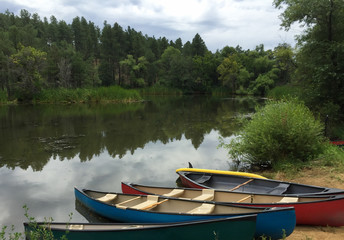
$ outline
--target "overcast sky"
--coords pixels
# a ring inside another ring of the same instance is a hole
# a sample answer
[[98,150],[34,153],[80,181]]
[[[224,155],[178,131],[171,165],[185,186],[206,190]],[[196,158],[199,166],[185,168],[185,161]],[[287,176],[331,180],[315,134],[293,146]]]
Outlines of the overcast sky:
[[156,38],[165,37],[169,40],[175,40],[180,37],[183,43],[192,40],[196,33],[199,33],[209,50],[214,52],[221,49],[226,45],[235,47],[239,45],[244,49],[253,49],[260,44],[264,44],[265,49],[272,49],[280,43],[288,43],[293,46],[295,45],[294,36],[301,33],[294,29],[287,32],[280,29],[280,21],[278,17],[282,11],[274,8],[272,4],[273,0],[101,0],[54,0],[50,1],[44,0],[0,0],[0,9],[2,13],[8,10],[19,16],[20,9],[25,9],[32,13],[38,13],[41,19],[54,15],[57,19],[71,23],[73,18],[77,16],[85,18],[101,28],[105,20],[111,25],[116,22],[125,29],[129,26],[135,30]]

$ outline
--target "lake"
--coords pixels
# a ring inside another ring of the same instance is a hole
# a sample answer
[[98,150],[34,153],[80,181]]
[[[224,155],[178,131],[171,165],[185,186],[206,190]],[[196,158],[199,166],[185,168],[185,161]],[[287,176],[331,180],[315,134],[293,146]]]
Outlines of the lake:
[[75,202],[74,187],[121,192],[120,182],[125,181],[145,184],[175,186],[177,178],[176,169],[187,166],[190,161],[194,167],[227,170],[231,163],[224,148],[218,148],[220,136],[229,141],[239,126],[235,118],[239,115],[248,115],[254,111],[254,107],[262,102],[254,98],[218,98],[206,96],[189,96],[187,97],[151,97],[144,102],[128,104],[114,104],[28,105],[0,106],[0,186],[1,190],[0,201],[0,225],[15,226],[16,231],[23,231],[22,224],[25,220],[23,205],[27,205],[29,215],[39,221],[52,217],[54,221],[68,221],[71,212],[73,222],[81,222],[94,221],[94,216],[80,209]]

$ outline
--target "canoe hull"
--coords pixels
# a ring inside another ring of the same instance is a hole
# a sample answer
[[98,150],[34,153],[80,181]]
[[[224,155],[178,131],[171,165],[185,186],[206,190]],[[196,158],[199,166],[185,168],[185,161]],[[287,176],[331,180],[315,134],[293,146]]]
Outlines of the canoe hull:
[[268,179],[256,178],[252,178],[239,176],[219,174],[207,173],[187,172],[179,171],[178,174],[183,185],[186,187],[203,189],[204,188],[209,188],[225,190],[231,190],[229,191],[257,194],[279,195],[288,196],[296,196],[335,195],[344,194],[344,190],[340,189],[316,186],[286,182]]
[[[68,229],[67,233],[62,226],[67,226],[71,224],[62,223],[55,223],[49,228],[55,239],[61,239],[65,236],[70,240],[90,240],[99,239],[97,240],[119,239],[142,240],[147,239],[158,240],[162,239],[173,240],[178,239],[183,240],[198,239],[202,240],[215,239],[238,239],[251,240],[254,236],[256,224],[256,215],[250,215],[252,216],[234,218],[218,219],[206,221],[196,221],[192,222],[168,224],[156,224],[152,225],[139,223],[137,227],[131,228],[126,225],[128,224],[88,224],[80,223],[79,226],[86,225],[93,227],[97,229],[75,230]],[[35,229],[25,222],[25,232],[28,233]],[[54,228],[54,225],[62,225],[58,228]],[[44,222],[38,225],[44,226]],[[30,239],[29,234],[27,234],[28,239]],[[110,228],[114,225],[113,229]]]
[[240,206],[247,206],[268,207],[294,207],[296,215],[296,225],[307,225],[326,226],[330,226],[335,227],[344,226],[344,199],[339,201],[333,201],[333,203],[325,202],[298,204],[277,204],[279,205],[273,204],[240,204]]
[[[162,213],[158,212],[136,210],[131,208],[123,209],[98,201],[89,197],[84,193],[75,188],[75,195],[77,200],[96,213],[104,217],[121,222],[132,222],[155,223],[166,223],[181,222],[205,220],[251,215],[253,212],[247,213],[205,214]],[[295,210],[292,208],[277,208],[273,210],[260,211],[257,215],[255,238],[263,235],[271,237],[271,239],[278,239],[284,236],[284,233],[287,236],[291,234],[295,227],[296,223]],[[185,200],[177,200],[180,201],[187,201]]]
[[[344,226],[344,196],[337,196],[311,197],[303,197],[302,202],[278,203],[271,200],[271,203],[251,203],[247,200],[243,202],[237,202],[232,197],[232,202],[221,202],[226,203],[239,206],[258,207],[265,207],[269,208],[278,207],[294,207],[296,216],[296,225],[301,225],[333,226]],[[129,194],[159,194],[159,188],[167,189],[167,191],[171,191],[176,188],[168,188],[147,186],[135,184],[125,183],[122,182],[122,192]],[[217,194],[226,195],[221,199],[228,199],[232,196],[238,195],[245,199],[249,194],[244,195],[241,193],[237,193],[215,190],[215,199],[212,201],[217,201]],[[201,189],[183,189],[184,193],[188,191],[190,196],[190,192],[201,192]],[[260,195],[271,199],[276,198],[276,196]],[[189,195],[183,195],[179,197],[186,197]],[[310,198],[309,202],[305,201]]]

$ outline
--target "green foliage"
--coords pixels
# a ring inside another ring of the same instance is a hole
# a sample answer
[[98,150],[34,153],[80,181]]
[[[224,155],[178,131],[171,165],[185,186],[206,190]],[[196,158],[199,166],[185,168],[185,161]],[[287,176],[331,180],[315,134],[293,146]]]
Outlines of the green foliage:
[[317,159],[321,165],[327,166],[334,167],[339,171],[344,171],[344,149],[335,145],[328,143],[326,144],[325,144],[323,153],[319,155]]
[[[117,23],[109,24],[105,21],[101,31],[95,24],[82,17],[74,17],[71,24],[52,16],[42,22],[37,14],[31,15],[27,10],[21,10],[19,17],[9,12],[0,15],[2,22],[0,36],[0,88],[8,90],[8,97],[31,100],[41,89],[60,88],[85,88],[116,85],[134,88],[159,85],[174,89],[179,88],[185,93],[199,92],[204,93],[210,92],[213,87],[218,87],[221,81],[231,88],[232,93],[247,93],[251,82],[256,80],[259,74],[267,74],[275,64],[271,51],[265,51],[263,45],[259,45],[254,51],[243,51],[240,46],[234,47],[226,47],[220,52],[214,54],[209,51],[200,35],[196,34],[192,40],[183,44],[179,37],[174,43],[164,37],[157,39],[143,34],[130,27],[124,29]],[[17,67],[9,71],[10,56],[21,50],[21,46],[32,47],[38,51],[46,52],[46,58],[43,62],[43,68],[32,75],[19,74],[21,69]],[[36,88],[29,91],[20,91],[23,80],[30,79],[26,76],[35,76],[37,81],[32,80]],[[221,80],[217,71],[220,64],[226,65],[227,58],[231,58],[233,63],[221,72]],[[15,93],[12,87],[16,86]],[[225,73],[230,72],[230,77]]]
[[135,58],[131,55],[127,55],[127,59],[120,61],[120,64],[126,76],[126,81],[125,85],[131,86],[132,87],[136,87],[141,88],[139,87],[144,87],[145,83],[145,79],[139,76],[144,76],[147,70],[147,68],[148,62],[144,56],[138,58],[138,60],[134,59]]
[[197,33],[194,38],[193,38],[191,47],[192,51],[192,56],[204,56],[206,54],[207,50],[206,44],[205,43],[199,34]]
[[343,82],[344,76],[344,5],[344,1],[340,0],[313,0],[311,6],[308,0],[301,0],[297,1],[291,0],[274,0],[274,4],[276,8],[284,8],[281,18],[282,22],[281,26],[289,30],[293,23],[298,23],[304,27],[302,34],[297,37],[299,48],[296,55],[296,62],[297,68],[295,74],[295,79],[303,85],[305,89],[303,99],[312,109],[325,115],[326,106],[329,102],[339,106],[339,110],[334,114],[338,115],[342,113],[344,109],[344,86]]
[[268,74],[262,74],[264,75],[259,75],[257,79],[253,82],[250,88],[251,88],[251,93],[255,95],[265,96],[265,95],[274,84],[274,80],[269,77]]
[[157,85],[155,85],[151,87],[146,87],[139,90],[142,96],[143,95],[182,95],[182,91],[180,89],[172,88],[168,88],[163,86]]
[[232,92],[235,92],[237,86],[237,82],[238,76],[240,72],[241,64],[237,61],[235,57],[229,57],[225,58],[222,63],[218,66],[217,70],[220,75],[219,79],[222,81],[222,85],[228,87],[232,89]]
[[[3,227],[0,232],[0,240],[22,240],[24,239],[24,235],[25,234],[25,239],[34,240],[67,240],[67,239],[66,235],[68,234],[67,230],[65,234],[58,238],[55,237],[52,232],[49,228],[49,226],[53,220],[52,218],[45,218],[44,221],[44,227],[40,226],[39,226],[34,217],[29,216],[28,212],[29,208],[25,205],[24,204],[23,208],[25,211],[24,215],[27,219],[29,228],[30,230],[27,232],[23,233],[17,232],[15,230],[14,226],[12,225],[10,229],[6,226]],[[72,212],[69,216],[69,220],[67,224],[71,221],[72,217]]]
[[279,70],[279,72],[277,80],[279,84],[287,84],[291,82],[291,76],[294,74],[296,66],[295,59],[295,55],[292,48],[289,45],[285,44],[281,44],[274,49],[275,64],[276,66]]
[[76,103],[87,102],[106,102],[110,101],[117,102],[126,102],[139,101],[142,99],[138,91],[134,90],[123,89],[122,87],[116,86],[110,87],[104,87],[85,89],[68,89],[64,88],[43,90],[40,94],[36,95],[35,102],[54,103],[72,102]]
[[44,81],[41,74],[43,65],[46,58],[46,53],[42,51],[36,49],[32,47],[27,47],[21,46],[21,49],[16,53],[11,55],[12,66],[12,70],[14,74],[16,81],[13,83],[14,87],[13,91],[16,93],[20,100],[31,100],[32,96],[40,92]]
[[0,103],[6,103],[8,101],[7,96],[7,95],[6,91],[2,90],[0,90]]
[[228,88],[224,87],[215,87],[217,88],[212,88],[211,92],[212,96],[227,96],[231,94],[230,90]]
[[270,90],[269,91],[267,95],[268,98],[271,98],[277,100],[285,99],[290,98],[301,98],[302,94],[302,90],[300,87],[291,85],[284,85],[282,86],[278,86]]
[[14,227],[13,224],[9,230],[7,226],[5,226],[3,227],[0,232],[0,240],[19,240],[23,239],[22,237],[22,233],[16,232]]
[[244,125],[237,138],[233,139],[229,144],[225,144],[222,140],[221,146],[227,148],[231,157],[236,160],[241,160],[253,165],[261,165],[274,166],[279,163],[285,161],[294,163],[299,162],[304,162],[317,156],[323,151],[322,144],[324,140],[323,134],[324,126],[320,121],[316,120],[308,108],[302,103],[294,99],[286,101],[270,101],[263,107],[258,107],[255,113],[250,121],[244,122]]

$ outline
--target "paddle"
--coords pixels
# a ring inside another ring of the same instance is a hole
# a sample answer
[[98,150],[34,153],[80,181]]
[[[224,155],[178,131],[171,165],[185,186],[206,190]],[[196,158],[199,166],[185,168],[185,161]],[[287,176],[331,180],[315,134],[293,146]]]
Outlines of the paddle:
[[241,187],[242,186],[243,186],[249,183],[255,179],[251,179],[247,181],[227,191],[233,191]]
[[[248,196],[247,196],[237,201],[237,203],[243,202],[244,201],[254,196],[250,195]],[[251,201],[252,203],[252,200]]]
[[144,210],[155,207],[155,206],[160,205],[160,204],[165,202],[169,200],[170,199],[166,199],[160,202],[154,203],[141,209],[142,210]]

